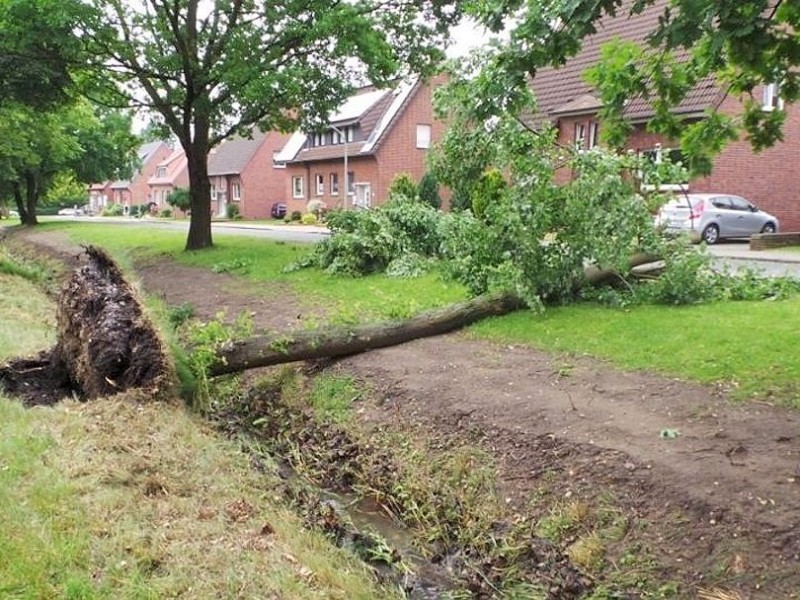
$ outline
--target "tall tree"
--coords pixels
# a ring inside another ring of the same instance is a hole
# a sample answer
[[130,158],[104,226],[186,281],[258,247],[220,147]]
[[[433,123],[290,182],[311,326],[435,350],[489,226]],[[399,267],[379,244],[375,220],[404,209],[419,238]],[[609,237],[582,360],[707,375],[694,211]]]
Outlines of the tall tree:
[[[722,148],[725,142],[743,132],[756,150],[780,141],[786,114],[782,107],[772,111],[761,111],[761,103],[751,96],[758,85],[779,84],[781,97],[787,105],[797,100],[800,95],[800,2],[785,0],[738,0],[732,3],[715,0],[549,0],[527,4],[516,0],[490,0],[470,2],[467,12],[493,33],[505,31],[506,41],[497,45],[487,63],[490,75],[481,97],[472,102],[488,115],[513,103],[516,94],[523,93],[540,68],[561,65],[580,50],[583,39],[595,32],[601,19],[608,17],[622,18],[650,9],[659,13],[658,25],[648,34],[644,45],[613,41],[588,77],[599,90],[603,102],[604,136],[614,145],[622,145],[628,128],[622,117],[623,107],[632,96],[648,96],[656,112],[650,129],[675,137],[682,136],[682,148],[698,174],[710,170],[711,156]],[[700,123],[681,122],[672,109],[681,103],[699,81],[713,77],[730,93],[751,98],[737,119],[712,110]]]
[[0,193],[12,197],[17,206],[22,223],[28,225],[37,225],[36,206],[59,174],[71,174],[79,181],[86,183],[123,175],[130,172],[134,150],[139,140],[131,134],[130,116],[97,109],[84,100],[45,112],[21,103],[0,105]]
[[233,133],[247,134],[251,127],[286,130],[320,121],[351,92],[356,81],[368,80],[379,85],[406,72],[425,72],[442,57],[439,49],[446,39],[448,27],[460,17],[456,0],[289,0],[282,2],[247,0],[148,0],[139,4],[120,0],[84,0],[95,9],[91,17],[81,21],[81,38],[90,44],[91,54],[99,59],[96,66],[112,73],[114,88],[127,105],[143,107],[156,112],[181,143],[188,160],[192,213],[186,249],[199,249],[212,245],[209,183],[206,160],[210,150]]

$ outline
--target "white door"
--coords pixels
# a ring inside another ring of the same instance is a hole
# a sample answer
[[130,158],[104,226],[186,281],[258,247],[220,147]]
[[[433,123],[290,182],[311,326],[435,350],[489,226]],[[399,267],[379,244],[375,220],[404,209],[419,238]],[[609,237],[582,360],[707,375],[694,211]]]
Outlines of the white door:
[[355,190],[354,205],[360,208],[369,208],[371,204],[371,183],[355,183]]
[[218,210],[218,217],[226,217],[226,213],[227,197],[226,191],[221,190],[217,192]]

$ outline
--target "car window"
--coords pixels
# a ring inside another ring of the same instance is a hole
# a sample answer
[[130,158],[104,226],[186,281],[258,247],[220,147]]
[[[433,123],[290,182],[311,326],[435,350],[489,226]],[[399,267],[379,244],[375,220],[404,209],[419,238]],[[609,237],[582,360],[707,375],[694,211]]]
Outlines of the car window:
[[710,200],[712,204],[715,208],[724,209],[731,209],[731,203],[730,198],[726,197],[715,197]]
[[734,197],[730,197],[731,208],[734,210],[743,211],[750,211],[750,205],[747,201],[742,198],[733,196]]

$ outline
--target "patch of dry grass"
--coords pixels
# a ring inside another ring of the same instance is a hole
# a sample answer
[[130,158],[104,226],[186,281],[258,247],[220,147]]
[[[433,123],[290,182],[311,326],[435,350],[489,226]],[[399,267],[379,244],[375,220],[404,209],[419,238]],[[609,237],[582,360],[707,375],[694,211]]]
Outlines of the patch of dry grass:
[[53,344],[55,338],[53,332],[55,321],[51,303],[35,284],[21,277],[0,273],[0,361],[13,356],[30,354],[48,347]]
[[86,526],[90,534],[91,562],[97,589],[112,591],[121,584],[136,596],[203,598],[383,598],[387,594],[372,586],[364,569],[321,538],[303,530],[294,515],[281,508],[270,492],[277,482],[252,471],[245,457],[236,449],[220,442],[181,408],[117,398],[85,404],[67,403],[55,408],[43,424],[57,442],[47,459],[73,486],[87,517]]

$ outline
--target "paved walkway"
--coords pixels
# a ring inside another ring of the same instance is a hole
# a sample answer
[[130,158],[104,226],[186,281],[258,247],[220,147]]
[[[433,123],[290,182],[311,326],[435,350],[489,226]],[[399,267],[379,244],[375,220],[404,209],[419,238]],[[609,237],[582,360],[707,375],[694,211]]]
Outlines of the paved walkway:
[[787,249],[751,250],[748,242],[724,242],[707,248],[709,254],[716,257],[731,260],[776,263],[800,264],[800,248]]

